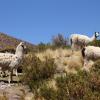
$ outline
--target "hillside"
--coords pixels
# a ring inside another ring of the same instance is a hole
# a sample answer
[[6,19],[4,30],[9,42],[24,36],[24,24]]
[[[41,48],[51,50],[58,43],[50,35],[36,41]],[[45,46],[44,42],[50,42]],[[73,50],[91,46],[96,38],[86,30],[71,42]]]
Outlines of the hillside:
[[[80,51],[74,51],[72,54],[72,50],[68,46],[64,45],[61,44],[63,44],[62,40],[59,42],[57,37],[57,41],[55,45],[39,43],[41,44],[37,45],[36,46],[25,41],[26,44],[29,52],[25,55],[22,63],[19,67],[19,70],[21,67],[22,71],[23,72],[19,72],[17,78],[13,73],[13,82],[9,88],[9,86],[7,82],[8,76],[8,75],[4,77],[0,77],[0,100],[100,100],[100,59],[96,61],[92,61],[90,60],[87,65],[87,70],[83,70],[84,59],[83,58]],[[21,40],[11,37],[3,33],[0,33],[0,51],[3,52],[9,51],[13,52],[16,46]],[[91,43],[90,45],[100,46],[100,42],[99,40]]]
[[18,39],[15,38],[4,33],[0,33],[0,51],[3,52],[7,52],[5,51],[10,52],[14,52],[16,47],[21,41],[25,42],[28,50],[30,50],[35,49],[35,45],[32,44],[28,42]]
[[83,59],[80,51],[78,51],[73,53],[72,54],[71,49],[65,48],[59,48],[55,49],[46,49],[45,51],[36,53],[34,54],[29,54],[26,58],[23,65],[23,71],[25,74],[25,75],[22,80],[29,86],[31,90],[34,94],[35,98],[32,100],[100,100],[100,60],[99,60],[95,62],[89,61],[87,66],[87,70],[83,70]]

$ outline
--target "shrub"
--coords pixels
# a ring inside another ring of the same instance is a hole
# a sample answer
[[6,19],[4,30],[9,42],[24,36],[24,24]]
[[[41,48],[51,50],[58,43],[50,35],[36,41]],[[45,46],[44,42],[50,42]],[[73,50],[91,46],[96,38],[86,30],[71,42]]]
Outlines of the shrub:
[[0,95],[0,100],[8,100],[7,93],[5,92],[3,92],[3,95]]
[[97,60],[94,64],[92,68],[91,69],[92,76],[91,81],[90,79],[91,85],[90,86],[93,91],[100,91],[100,60]]
[[63,77],[58,78],[57,81],[58,91],[60,92],[58,92],[60,97],[57,98],[64,98],[61,100],[66,100],[65,98],[69,99],[68,100],[72,99],[73,100],[73,99],[76,100],[86,100],[90,99],[93,100],[94,97],[96,99],[94,100],[99,100],[100,98],[100,93],[99,95],[100,87],[100,78],[98,81],[98,76],[96,76],[94,77],[93,73],[91,74],[84,71],[81,71],[77,74],[67,74],[66,77],[62,78]]
[[47,49],[53,47],[49,44],[51,43],[45,44],[41,42],[41,44],[40,42],[37,46],[37,51],[40,52],[45,51]]
[[40,94],[47,100],[90,100],[88,99],[93,100],[99,100],[100,98],[100,92],[99,94],[100,88],[100,80],[98,75],[97,77],[94,73],[90,73],[85,71],[80,71],[76,74],[66,74],[66,76],[62,77],[60,77],[56,78],[56,80],[57,90],[55,90],[52,88],[50,88],[46,86],[42,87],[41,92]]
[[[54,59],[51,58],[51,56],[45,58],[46,60],[41,61],[40,59],[33,54],[29,54],[24,60],[23,68],[24,72],[25,73],[23,78],[23,82],[27,84],[35,94],[36,100],[38,99],[36,98],[42,98],[44,100],[90,100],[100,100],[100,60],[96,61],[92,68],[91,67],[90,72],[82,71],[78,70],[77,74],[68,73],[67,72],[65,76],[56,78],[53,77],[54,74],[56,69],[56,65],[54,63]],[[50,88],[48,84],[47,85],[48,80],[52,80],[52,78],[55,82],[56,89],[55,89],[51,86]],[[81,58],[80,61],[81,63]],[[51,55],[53,56],[55,55]]]
[[68,40],[65,38],[64,38],[62,34],[58,34],[58,35],[53,37],[52,41],[54,46],[59,47],[66,47],[64,46],[68,45]]
[[54,60],[52,59],[46,59],[46,61],[40,61],[40,59],[32,54],[31,54],[26,58],[24,60],[23,69],[24,75],[22,79],[23,82],[24,80],[24,83],[28,84],[32,91],[35,91],[33,92],[37,91],[38,88],[42,85],[44,81],[52,77],[55,72],[56,65],[55,67]]
[[96,40],[94,41],[89,43],[88,45],[96,46],[100,47],[100,40]]
[[100,60],[97,60],[94,64],[91,69],[91,72],[98,73],[96,74],[100,75]]
[[45,85],[44,86],[40,88],[40,95],[46,99],[44,100],[56,100],[56,91],[52,88],[50,88]]

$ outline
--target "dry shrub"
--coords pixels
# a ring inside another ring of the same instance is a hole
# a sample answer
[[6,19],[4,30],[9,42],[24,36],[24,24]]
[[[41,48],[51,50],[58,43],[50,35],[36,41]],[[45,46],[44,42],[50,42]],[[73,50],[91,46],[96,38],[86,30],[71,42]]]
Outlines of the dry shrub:
[[38,53],[36,53],[36,56],[40,58],[41,61],[42,59],[42,61],[46,59],[44,58],[52,58],[56,59],[62,57],[69,57],[71,54],[71,50],[67,49],[64,49],[61,48],[53,50],[51,49],[47,49],[46,51]]
[[91,71],[94,71],[90,73],[85,71],[79,71],[77,74],[67,73],[65,77],[58,77],[56,78],[56,82],[57,90],[53,89],[55,88],[49,87],[46,85],[43,86],[40,90],[40,95],[46,100],[90,100],[88,99],[93,100],[100,100],[100,78],[98,74],[97,76],[94,70]]
[[70,57],[64,58],[66,59],[62,61],[65,61],[63,63],[65,66],[65,71],[67,72],[76,73],[77,71],[78,70],[82,68],[83,64],[83,59],[80,51],[76,52],[78,51],[74,52],[73,55],[72,53]]
[[46,82],[47,87],[52,88],[55,90],[57,90],[56,81],[53,79],[50,80]]
[[82,59],[78,56],[73,55],[73,56],[70,57],[67,63],[68,64],[68,68],[71,69],[72,69],[75,68],[73,69],[81,68],[83,64],[82,63]]
[[44,81],[52,77],[53,77],[54,73],[55,73],[56,65],[54,64],[54,60],[50,58],[48,59],[47,57],[45,61],[42,61],[37,57],[33,54],[31,54],[27,56],[24,60],[23,69],[24,75],[22,79],[23,82],[29,85],[30,89],[32,89],[34,92],[36,90],[42,85],[43,81]]
[[0,95],[0,100],[8,100],[7,93],[5,92],[3,92],[3,95]]
[[46,49],[48,50],[38,53],[36,53],[36,56],[40,58],[39,59],[42,61],[45,61],[47,57],[48,58],[53,58],[52,55],[53,57],[53,53],[51,49]]
[[[82,68],[83,63],[83,59],[80,52],[74,52],[74,54],[70,53],[69,52],[70,56],[67,56],[67,53],[64,52],[68,52],[67,49],[60,49],[52,50],[50,49],[42,53],[41,54],[44,60],[43,61],[37,57],[29,54],[28,59],[26,59],[27,66],[26,70],[25,81],[33,90],[33,91],[37,90],[38,95],[35,96],[36,100],[40,99],[41,100],[90,100],[100,100],[100,61],[95,62],[94,66],[91,68],[90,72],[79,70],[74,75],[73,72],[76,70]],[[65,70],[67,73],[65,73],[67,75],[62,76],[58,73],[56,73],[60,75],[60,77],[54,77],[55,71],[56,70],[54,66],[56,63],[58,69],[61,71],[61,70]],[[72,72],[72,73],[69,73],[67,72]],[[55,61],[55,64],[54,63]]]
[[51,49],[47,49],[46,51],[39,53],[36,54],[36,56],[40,58],[41,61],[45,61],[45,58],[53,58],[55,62],[56,66],[57,64],[57,69],[55,69],[59,72],[64,72],[62,71],[70,72],[74,72],[78,69],[80,69],[83,65],[83,59],[80,51],[76,52],[75,51],[73,55],[72,52],[70,49],[66,49],[60,48],[58,49],[53,50]]
[[68,39],[65,38],[62,34],[58,34],[58,35],[53,37],[52,40],[54,46],[57,47],[66,47],[64,46],[68,45]]
[[9,100],[4,96],[0,96],[0,100]]

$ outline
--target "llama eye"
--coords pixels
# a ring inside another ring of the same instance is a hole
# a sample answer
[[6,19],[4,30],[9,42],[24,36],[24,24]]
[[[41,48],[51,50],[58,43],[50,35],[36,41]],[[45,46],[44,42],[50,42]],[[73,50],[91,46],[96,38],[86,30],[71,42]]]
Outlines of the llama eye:
[[24,48],[24,46],[22,44],[21,46]]

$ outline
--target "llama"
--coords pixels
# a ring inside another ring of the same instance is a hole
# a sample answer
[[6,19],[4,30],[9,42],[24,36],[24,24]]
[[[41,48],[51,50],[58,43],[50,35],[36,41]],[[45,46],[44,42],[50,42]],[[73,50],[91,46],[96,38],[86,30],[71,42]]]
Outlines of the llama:
[[90,46],[86,46],[88,47],[84,47],[81,52],[84,59],[84,65],[83,69],[87,69],[87,65],[89,61],[90,60],[94,60],[92,61],[99,59],[100,59],[100,47]]
[[93,36],[91,37],[85,36],[87,35],[76,34],[72,34],[70,39],[72,51],[75,50],[79,49],[80,48],[81,49],[86,46],[87,46],[88,43],[93,41],[96,40],[99,35],[99,32],[95,32]]
[[25,42],[19,42],[21,43],[17,46],[15,54],[7,53],[0,53],[0,67],[1,67],[3,71],[8,70],[9,77],[8,81],[10,85],[11,80],[12,82],[12,78],[13,70],[16,69],[16,71],[23,58],[24,52],[24,50],[26,47],[24,43]]

